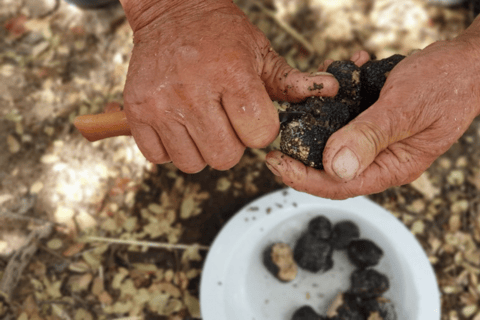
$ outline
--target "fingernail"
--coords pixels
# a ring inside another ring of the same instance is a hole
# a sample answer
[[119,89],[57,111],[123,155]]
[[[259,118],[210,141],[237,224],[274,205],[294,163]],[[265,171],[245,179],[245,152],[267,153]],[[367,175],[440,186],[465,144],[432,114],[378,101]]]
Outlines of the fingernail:
[[276,159],[272,158],[270,158],[266,160],[266,165],[269,170],[275,175],[277,176],[281,176],[281,175],[277,168],[280,166],[280,161]]
[[359,162],[355,154],[348,148],[344,147],[336,154],[333,160],[332,166],[333,170],[337,175],[340,179],[348,181],[354,178],[359,168]]
[[331,73],[325,72],[317,72],[312,74],[311,73],[311,77],[322,76],[330,76],[334,77],[333,76]]
[[360,52],[356,52],[352,57],[351,59],[354,63],[355,62],[360,58]]

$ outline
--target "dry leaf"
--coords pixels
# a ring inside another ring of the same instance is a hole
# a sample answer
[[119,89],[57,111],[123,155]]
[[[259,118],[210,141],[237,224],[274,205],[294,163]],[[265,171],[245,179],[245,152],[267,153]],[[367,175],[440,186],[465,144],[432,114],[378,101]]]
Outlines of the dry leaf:
[[84,273],[90,270],[91,270],[90,265],[88,264],[84,261],[80,260],[80,261],[72,263],[69,266],[69,270],[74,271],[72,272]]
[[164,315],[164,310],[167,305],[168,301],[170,297],[169,294],[156,294],[154,295],[153,295],[152,299],[148,301],[148,305],[151,311],[154,312],[158,313],[160,315]]
[[200,309],[200,305],[198,299],[194,297],[187,291],[186,291],[184,295],[184,303],[186,306],[190,314],[193,318],[201,318]]
[[87,311],[84,309],[78,309],[75,313],[74,320],[93,320],[93,316]]
[[181,262],[182,264],[186,264],[190,261],[201,261],[202,259],[201,255],[199,253],[199,248],[198,244],[194,244],[185,250],[182,255]]
[[63,252],[63,255],[66,257],[71,257],[81,252],[85,246],[87,244],[83,243],[77,243],[72,245],[69,248]]
[[428,177],[428,173],[424,172],[421,176],[411,183],[410,184],[413,188],[425,196],[425,198],[430,200],[434,198],[436,196],[440,194],[440,189],[437,188],[433,186],[429,178]]
[[98,296],[99,301],[104,304],[107,305],[111,305],[113,303],[113,299],[108,292],[104,291]]
[[91,292],[96,296],[99,296],[104,290],[104,285],[103,281],[101,277],[97,276],[94,280],[92,286]]

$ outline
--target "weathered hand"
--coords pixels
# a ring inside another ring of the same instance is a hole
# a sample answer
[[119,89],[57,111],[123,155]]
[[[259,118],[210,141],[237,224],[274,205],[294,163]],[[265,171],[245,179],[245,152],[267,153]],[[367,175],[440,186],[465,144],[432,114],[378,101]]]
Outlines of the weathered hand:
[[325,171],[315,170],[277,151],[271,152],[267,157],[268,165],[274,173],[281,176],[284,183],[298,190],[326,198],[339,199],[380,192],[389,187],[408,183],[416,179],[435,159],[446,151],[466,130],[472,121],[480,112],[480,51],[480,36],[473,41],[470,34],[451,41],[437,42],[403,60],[392,70],[376,103],[330,137],[325,148],[323,160]]
[[[135,1],[121,0],[134,33],[134,45],[124,92],[125,107],[128,123],[137,144],[147,159],[155,163],[171,162],[182,171],[192,173],[202,170],[207,164],[216,169],[225,170],[235,165],[243,154],[245,147],[257,148],[266,146],[277,137],[279,129],[278,115],[271,100],[299,101],[310,95],[335,95],[338,89],[338,82],[329,74],[310,75],[293,69],[271,49],[269,42],[261,32],[250,23],[238,7],[228,0],[185,0]],[[319,89],[314,84],[322,85],[324,89]]]

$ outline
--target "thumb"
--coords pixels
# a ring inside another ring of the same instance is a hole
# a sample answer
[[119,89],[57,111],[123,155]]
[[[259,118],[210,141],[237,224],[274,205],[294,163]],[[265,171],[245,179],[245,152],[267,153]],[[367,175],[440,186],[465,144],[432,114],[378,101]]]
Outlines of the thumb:
[[280,101],[299,102],[310,96],[335,96],[338,90],[339,86],[338,82],[332,74],[324,72],[309,73],[305,73],[291,67],[284,58],[280,56],[274,51],[269,51],[265,58],[261,77],[267,91],[271,99]]
[[349,181],[357,177],[368,167],[373,163],[379,153],[386,149],[389,145],[401,140],[411,135],[408,131],[407,123],[399,123],[400,119],[408,121],[405,117],[401,117],[394,119],[396,113],[391,111],[395,107],[386,107],[377,102],[344,127],[333,134],[329,139],[324,150],[323,159],[324,169],[330,176],[343,181]]

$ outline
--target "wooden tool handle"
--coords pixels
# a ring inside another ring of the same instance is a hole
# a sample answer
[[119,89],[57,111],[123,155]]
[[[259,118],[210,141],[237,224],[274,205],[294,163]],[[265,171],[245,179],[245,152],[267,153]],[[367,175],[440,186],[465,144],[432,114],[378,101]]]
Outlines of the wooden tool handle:
[[112,112],[94,115],[85,115],[76,117],[74,121],[75,126],[87,140],[91,142],[111,137],[126,135],[131,135],[131,131],[127,121],[125,113],[121,110],[116,112]]

